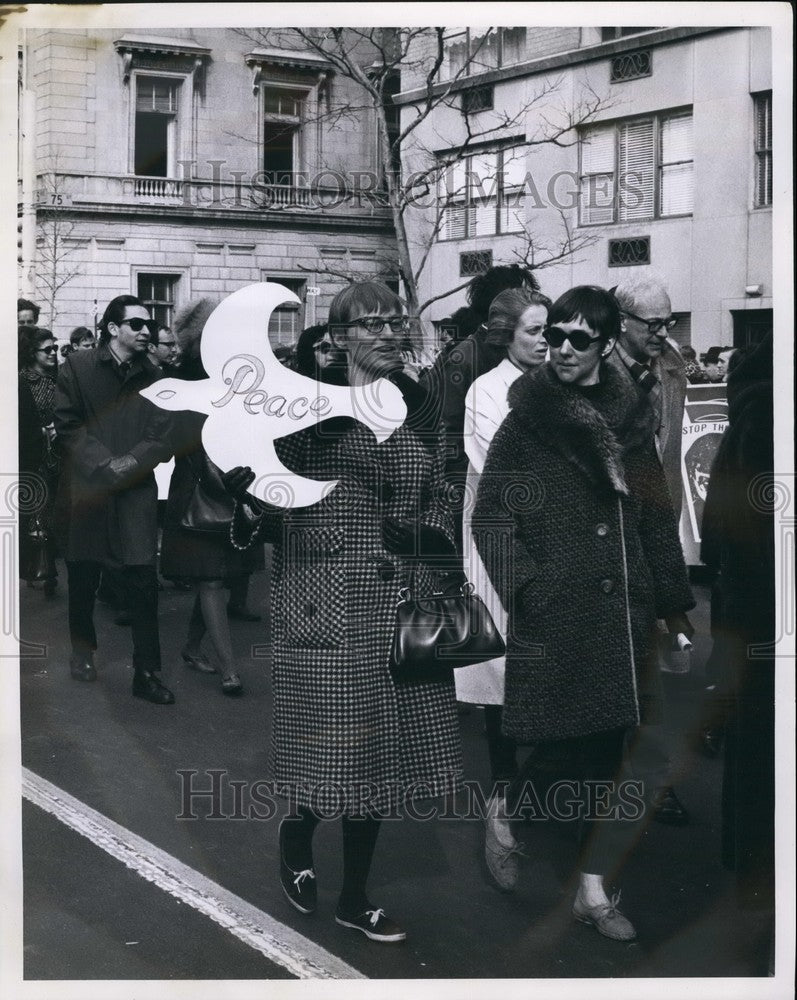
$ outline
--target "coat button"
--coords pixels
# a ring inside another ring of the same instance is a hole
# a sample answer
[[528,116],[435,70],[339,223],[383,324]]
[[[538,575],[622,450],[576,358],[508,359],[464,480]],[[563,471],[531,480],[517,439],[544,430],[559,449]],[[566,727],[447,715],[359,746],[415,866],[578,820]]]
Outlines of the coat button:
[[614,591],[615,587],[614,581],[608,578],[605,578],[600,583],[600,588],[604,594],[610,594]]
[[305,615],[309,618],[314,616],[316,612],[316,607],[311,601],[307,601],[304,606],[304,611]]
[[602,538],[607,536],[609,532],[609,528],[607,524],[603,523],[599,523],[596,527],[596,534]]
[[381,560],[377,565],[377,572],[379,579],[385,582],[392,581],[395,577],[396,573],[395,566],[388,560]]

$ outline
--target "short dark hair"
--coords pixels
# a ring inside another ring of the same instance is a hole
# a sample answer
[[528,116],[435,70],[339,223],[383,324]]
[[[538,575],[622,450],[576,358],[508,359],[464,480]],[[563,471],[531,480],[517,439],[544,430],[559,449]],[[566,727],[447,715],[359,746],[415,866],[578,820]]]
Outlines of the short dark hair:
[[498,265],[473,278],[468,287],[467,300],[477,319],[477,325],[487,321],[490,306],[497,295],[504,290],[511,288],[526,287],[533,291],[539,291],[539,284],[532,271],[517,264],[510,265]]
[[[171,329],[165,324],[154,323],[151,328],[150,333],[150,344],[157,347],[160,343],[160,334],[163,332],[171,333]],[[177,339],[175,335],[175,340]]]
[[54,340],[53,333],[48,329],[32,325],[24,325],[18,326],[18,357],[19,371],[33,365],[36,353],[41,344],[48,340]]
[[714,364],[718,363],[721,353],[729,348],[724,348],[720,346],[711,346],[703,356],[703,364]]
[[497,295],[491,304],[488,316],[488,331],[484,341],[495,346],[504,346],[511,343],[516,328],[521,317],[530,306],[539,305],[548,310],[551,306],[551,300],[540,292],[522,286],[517,288],[507,289]]
[[18,313],[24,310],[32,310],[34,317],[34,324],[37,324],[40,313],[40,307],[30,300],[23,298],[18,298],[18,302],[17,309]]
[[614,296],[609,291],[598,286],[583,285],[572,288],[559,297],[550,308],[548,318],[549,325],[581,319],[604,341],[619,337],[621,321],[620,309]]
[[94,338],[94,331],[85,326],[78,326],[71,331],[69,339],[71,345],[76,345],[88,337]]
[[111,323],[118,325],[124,318],[127,307],[132,306],[139,306],[144,307],[143,302],[136,296],[125,294],[116,297],[110,301],[105,310],[100,325],[100,343],[105,343],[111,338],[107,327]]

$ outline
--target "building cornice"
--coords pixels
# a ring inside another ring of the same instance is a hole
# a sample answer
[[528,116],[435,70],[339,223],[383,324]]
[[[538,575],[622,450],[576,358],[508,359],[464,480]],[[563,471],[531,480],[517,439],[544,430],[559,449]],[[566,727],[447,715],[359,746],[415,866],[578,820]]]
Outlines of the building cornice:
[[88,218],[118,222],[123,220],[156,221],[162,222],[166,220],[211,228],[218,223],[232,223],[239,227],[323,232],[358,231],[389,234],[393,232],[392,218],[387,214],[381,216],[345,214],[320,216],[318,212],[308,212],[304,213],[267,210],[256,212],[205,208],[192,210],[183,206],[119,205],[81,203],[54,210],[41,206],[36,212],[41,218],[55,213],[62,219]]
[[[462,78],[455,81],[443,81],[432,86],[432,96],[438,97],[447,93],[456,93],[473,87],[502,82],[596,61],[629,51],[666,45],[717,32],[742,30],[735,26],[694,27],[690,26],[660,29],[576,49],[571,49],[548,56]],[[399,105],[409,105],[427,98],[427,88],[417,88],[394,96],[393,103]]]

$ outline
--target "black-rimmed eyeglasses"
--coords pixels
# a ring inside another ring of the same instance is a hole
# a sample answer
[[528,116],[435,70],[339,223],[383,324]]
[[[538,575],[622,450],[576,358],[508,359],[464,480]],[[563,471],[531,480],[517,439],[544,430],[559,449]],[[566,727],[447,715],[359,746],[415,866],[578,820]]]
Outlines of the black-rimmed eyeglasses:
[[41,347],[37,349],[40,352],[50,355],[57,353],[58,347],[51,345],[46,347]]
[[398,334],[407,333],[409,329],[409,322],[408,318],[404,316],[382,317],[377,317],[365,316],[347,323],[337,324],[335,325],[345,328],[356,326],[360,326],[373,335],[378,335],[382,333],[386,325],[387,325],[392,333]]
[[626,310],[621,310],[622,315],[626,316],[646,325],[651,334],[658,334],[661,330],[670,331],[676,326],[678,321],[676,317],[672,316],[661,318],[656,317],[649,319],[643,319]]

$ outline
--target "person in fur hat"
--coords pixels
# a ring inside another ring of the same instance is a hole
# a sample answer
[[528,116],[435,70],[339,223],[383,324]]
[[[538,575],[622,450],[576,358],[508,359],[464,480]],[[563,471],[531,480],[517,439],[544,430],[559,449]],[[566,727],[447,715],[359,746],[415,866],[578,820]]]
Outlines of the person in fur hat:
[[[593,286],[579,286],[562,295],[550,308],[545,336],[550,352],[547,363],[517,379],[508,392],[511,411],[493,439],[481,478],[472,523],[474,539],[492,583],[508,613],[508,626],[503,733],[520,744],[533,744],[532,769],[546,762],[571,781],[570,814],[579,818],[579,883],[572,914],[610,938],[632,941],[636,931],[605,892],[604,879],[615,871],[643,802],[623,804],[617,779],[626,731],[657,715],[660,699],[653,640],[657,617],[666,619],[673,633],[693,634],[685,612],[694,606],[662,467],[655,452],[652,410],[606,361],[620,330],[620,312],[611,293]],[[509,795],[509,806],[527,800],[529,770],[525,768]],[[598,810],[588,795],[595,782],[606,785],[607,803]]]

